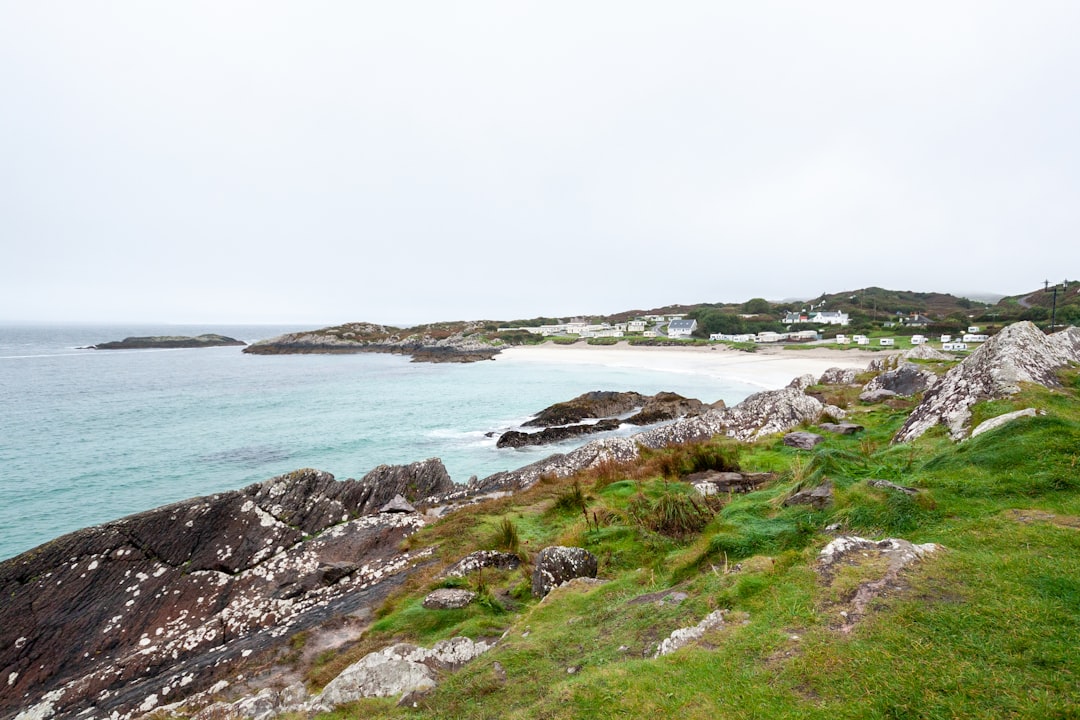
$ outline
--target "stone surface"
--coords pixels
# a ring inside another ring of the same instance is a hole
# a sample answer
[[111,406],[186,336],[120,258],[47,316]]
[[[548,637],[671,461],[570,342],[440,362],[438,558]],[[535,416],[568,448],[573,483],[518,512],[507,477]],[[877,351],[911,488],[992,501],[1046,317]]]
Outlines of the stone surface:
[[396,494],[392,499],[380,507],[378,512],[383,513],[414,513],[418,511],[400,494]]
[[723,623],[723,610],[716,610],[711,613],[695,626],[687,628],[683,628],[673,631],[669,637],[662,641],[652,657],[656,658],[669,654],[691,643],[699,640],[709,631],[721,627]]
[[852,368],[844,368],[834,367],[826,370],[819,378],[817,384],[822,385],[850,385],[855,383],[859,370]]
[[516,554],[493,551],[477,551],[470,554],[450,567],[443,573],[443,577],[464,577],[473,572],[486,568],[493,568],[507,570],[513,570],[520,566],[521,560]]
[[837,434],[846,435],[851,435],[864,431],[864,427],[857,424],[846,422],[837,424],[833,423],[820,423],[818,427],[825,431]]
[[429,593],[422,602],[423,607],[429,609],[458,609],[466,607],[477,597],[477,593],[469,590],[461,589],[440,588]]
[[833,491],[831,482],[827,481],[816,487],[808,490],[802,490],[790,496],[782,502],[784,506],[805,505],[809,505],[815,509],[822,509],[832,502]]
[[532,592],[537,597],[544,597],[554,588],[572,579],[581,577],[596,578],[598,563],[596,556],[584,549],[577,547],[552,546],[543,549],[535,558],[532,579]]
[[507,431],[500,436],[496,444],[498,448],[510,448],[549,444],[579,437],[584,435],[617,430],[622,423],[616,419],[605,419],[592,423],[585,423],[574,425],[548,427],[538,432]]
[[881,388],[870,391],[864,391],[858,396],[861,401],[873,403],[881,402],[890,398],[899,397],[896,392],[886,389],[879,389]]
[[340,354],[370,352],[411,355],[414,361],[429,362],[471,362],[490,359],[503,349],[502,340],[488,340],[482,333],[483,323],[465,323],[443,324],[405,329],[371,323],[359,322],[304,332],[290,333],[253,343],[244,349],[244,353],[269,355],[286,354]]
[[902,362],[895,368],[884,372],[869,381],[864,387],[865,393],[872,393],[878,390],[887,390],[902,396],[911,396],[925,391],[934,385],[940,379],[934,372],[924,367],[908,362]]
[[[696,399],[687,398],[672,392],[662,392],[647,398],[640,411],[626,419],[627,423],[638,425],[645,425],[673,420],[681,417],[698,415],[710,407]],[[723,407],[722,400],[718,407]]]
[[806,450],[810,450],[825,439],[822,436],[814,433],[801,431],[786,434],[783,439],[783,444],[788,446]]
[[1028,382],[1051,387],[1058,385],[1057,371],[1069,364],[1080,362],[1080,329],[1072,327],[1048,337],[1031,322],[1019,322],[1004,328],[946,374],[924,397],[894,437],[893,442],[905,442],[915,439],[937,424],[945,425],[954,439],[961,439],[967,434],[971,406],[982,400],[1005,397],[1019,392],[1021,383]]
[[333,614],[345,614],[376,605],[426,553],[401,553],[400,541],[424,525],[418,514],[379,514],[375,511],[398,493],[410,496],[445,486],[445,470],[437,460],[399,468],[383,468],[361,480],[336,481],[330,474],[312,470],[296,471],[240,490],[189,500],[72,533],[0,564],[0,669],[11,682],[0,686],[0,718],[17,711],[42,712],[47,706],[58,716],[73,716],[88,708],[120,718],[198,693],[230,674],[230,667],[252,654],[279,646],[281,634],[314,627]]
[[900,492],[912,496],[917,495],[920,491],[916,488],[899,485],[886,480],[876,479],[870,479],[866,481],[868,486]]
[[606,418],[626,413],[645,404],[646,396],[636,392],[592,391],[583,394],[571,400],[554,404],[538,413],[534,418],[526,422],[523,426],[538,427],[548,427],[575,424],[587,419]]
[[686,476],[684,480],[690,483],[703,495],[707,495],[750,492],[775,479],[775,473],[752,473],[709,471],[704,471]]
[[982,422],[971,432],[970,437],[975,437],[985,432],[996,429],[1016,419],[1023,417],[1034,417],[1037,413],[1034,408],[1027,408],[1021,410],[1003,414]]

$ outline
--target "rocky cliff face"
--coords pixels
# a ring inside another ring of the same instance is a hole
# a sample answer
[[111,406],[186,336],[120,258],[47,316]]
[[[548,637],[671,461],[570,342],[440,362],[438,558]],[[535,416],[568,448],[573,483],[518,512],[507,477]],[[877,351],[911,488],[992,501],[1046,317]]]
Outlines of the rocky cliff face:
[[417,513],[377,513],[377,509],[398,494],[414,500],[452,488],[441,462],[434,460],[402,468],[381,467],[360,481],[337,481],[327,473],[304,469],[240,490],[189,500],[70,534],[0,564],[0,717],[128,717],[207,688],[245,658],[277,645],[282,636],[380,601],[419,558],[398,551],[400,541],[424,524]]
[[922,401],[894,437],[893,442],[906,442],[917,438],[936,425],[945,425],[954,439],[966,437],[971,414],[970,408],[979,401],[1011,395],[1020,390],[1020,383],[1034,383],[1046,386],[1058,385],[1057,371],[1071,363],[1080,362],[1080,329],[1072,327],[1048,337],[1031,322],[1020,322],[1007,327],[990,339],[949,372],[926,393]]

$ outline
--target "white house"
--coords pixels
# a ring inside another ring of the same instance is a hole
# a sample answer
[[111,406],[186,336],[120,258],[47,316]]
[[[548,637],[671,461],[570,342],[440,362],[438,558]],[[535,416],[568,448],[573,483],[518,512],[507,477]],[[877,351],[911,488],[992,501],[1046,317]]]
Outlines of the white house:
[[668,325],[667,333],[670,338],[689,338],[697,326],[696,320],[689,320],[680,319],[676,320],[672,320]]
[[942,349],[946,351],[960,351],[967,350],[967,344],[963,342],[946,342],[942,344]]
[[629,332],[644,332],[646,327],[646,320],[633,320],[626,323],[626,330]]
[[809,322],[821,324],[837,325],[844,326],[849,325],[849,314],[841,312],[824,312],[818,311],[811,316]]
[[892,346],[896,344],[893,338],[879,338],[879,346]]
[[788,312],[782,321],[783,324],[787,325],[804,322],[808,322],[808,317],[805,313],[793,312]]
[[985,334],[976,334],[968,333],[963,335],[962,340],[965,343],[986,342],[989,337]]

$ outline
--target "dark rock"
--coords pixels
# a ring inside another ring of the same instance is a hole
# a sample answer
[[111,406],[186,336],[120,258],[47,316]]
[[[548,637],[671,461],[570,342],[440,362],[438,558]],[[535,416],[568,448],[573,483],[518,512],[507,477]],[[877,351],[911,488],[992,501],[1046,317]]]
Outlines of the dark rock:
[[459,589],[441,588],[433,591],[428,594],[423,601],[423,607],[429,609],[459,609],[467,606],[477,597],[477,593],[469,590]]
[[618,419],[605,419],[595,423],[554,427],[549,427],[537,432],[528,433],[517,431],[509,431],[503,434],[496,443],[497,447],[502,448],[549,444],[579,437],[585,435],[616,430],[622,425]]
[[805,505],[809,505],[813,508],[819,510],[824,508],[831,503],[833,495],[832,486],[831,482],[827,481],[820,485],[810,490],[804,490],[796,493],[784,500],[783,506]]
[[362,478],[361,484],[372,489],[371,496],[360,509],[362,513],[374,512],[378,508],[390,502],[396,495],[401,495],[412,504],[428,497],[438,495],[452,491],[455,486],[443,464],[438,458],[431,458],[427,460],[407,465],[379,465]]
[[443,573],[443,577],[463,577],[482,568],[493,568],[507,570],[513,570],[520,566],[521,561],[518,555],[511,553],[505,553],[494,551],[477,551],[470,554],[450,567]]
[[636,425],[644,425],[673,420],[681,417],[698,415],[706,410],[707,406],[699,400],[687,398],[672,392],[662,392],[647,398],[644,406],[640,411],[628,418],[626,422]]
[[1008,326],[973,352],[930,389],[894,437],[893,443],[914,440],[936,424],[946,425],[954,439],[962,439],[967,433],[971,415],[970,408],[979,401],[1010,396],[1020,391],[1020,384],[1026,382],[1051,387],[1059,386],[1058,371],[1070,363],[1080,362],[1080,329],[1075,327],[1047,336],[1032,323],[1024,321]]
[[399,550],[401,541],[424,524],[417,514],[370,514],[396,494],[412,495],[446,487],[445,469],[436,461],[396,469],[386,468],[361,480],[335,481],[332,475],[312,470],[297,471],[239,490],[185,501],[69,534],[0,564],[0,671],[0,718],[22,711],[46,714],[48,704],[57,717],[72,717],[92,709],[97,716],[122,715],[199,692],[231,674],[244,657],[279,647],[282,628],[298,631],[378,603],[403,580],[414,561]]
[[91,349],[103,350],[120,349],[167,349],[217,347],[230,346],[246,346],[245,342],[232,338],[215,334],[204,334],[195,337],[183,336],[162,336],[128,337],[121,341],[112,341],[91,346]]
[[534,418],[526,422],[523,426],[536,427],[545,427],[571,425],[587,419],[607,418],[625,413],[644,405],[646,397],[636,392],[592,391],[581,395],[569,401],[554,404],[543,410]]
[[572,579],[581,577],[596,578],[598,563],[596,556],[582,548],[576,547],[552,546],[543,549],[536,557],[532,577],[532,592],[537,597],[544,597],[554,588]]
[[786,434],[783,439],[783,444],[788,446],[795,447],[800,449],[809,450],[824,440],[822,436],[809,432],[799,431]]
[[388,502],[379,508],[378,512],[383,513],[413,513],[418,511],[403,497],[398,494]]
[[911,396],[925,391],[938,381],[937,375],[927,368],[907,362],[903,362],[894,369],[884,372],[871,380],[864,388],[864,392],[871,393],[878,390],[887,390],[902,396]]
[[831,423],[820,423],[818,427],[825,431],[837,434],[846,435],[850,435],[864,431],[865,427],[852,423],[844,422],[839,424]]

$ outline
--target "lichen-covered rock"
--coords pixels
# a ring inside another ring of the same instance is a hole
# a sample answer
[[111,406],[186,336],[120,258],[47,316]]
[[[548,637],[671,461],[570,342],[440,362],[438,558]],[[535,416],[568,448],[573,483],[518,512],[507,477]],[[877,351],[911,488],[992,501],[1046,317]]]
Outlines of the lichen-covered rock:
[[1003,414],[982,422],[971,432],[970,437],[973,438],[983,433],[1000,427],[1012,421],[1022,417],[1034,417],[1037,413],[1034,408],[1027,408],[1025,409]]
[[820,423],[819,426],[822,430],[833,433],[843,435],[852,435],[864,431],[864,427],[854,423],[844,422],[839,424],[833,423]]
[[894,437],[893,442],[905,442],[913,440],[938,424],[946,425],[953,439],[960,439],[966,435],[972,405],[982,400],[1005,397],[1020,392],[1020,383],[1028,382],[1051,387],[1058,385],[1057,371],[1071,363],[1080,362],[1080,329],[1071,328],[1048,337],[1031,322],[1020,322],[1009,326],[991,338],[958,365],[950,370],[926,395]]
[[[199,692],[228,675],[233,665],[249,655],[278,646],[281,634],[315,626],[333,612],[345,614],[380,602],[421,555],[399,552],[400,541],[424,525],[418,514],[362,514],[379,507],[386,492],[373,480],[339,482],[327,473],[305,469],[234,491],[189,500],[72,533],[0,564],[0,670],[7,683],[0,683],[0,718],[17,711],[74,716],[91,707],[103,716],[127,717]],[[386,478],[414,478],[413,473],[388,473]]]
[[895,368],[882,373],[868,382],[864,387],[865,393],[872,393],[878,390],[887,390],[902,396],[910,396],[925,391],[938,381],[938,376],[930,370],[910,362],[902,362]]
[[822,436],[814,433],[801,431],[786,434],[783,439],[783,444],[788,446],[806,450],[809,450],[825,440]]
[[380,507],[378,512],[383,513],[414,513],[418,511],[401,495],[397,494],[388,502]]
[[831,481],[827,481],[814,488],[797,492],[787,498],[783,502],[783,506],[808,505],[819,510],[824,508],[832,502],[833,496],[833,490]]
[[775,473],[752,473],[709,471],[703,471],[686,476],[684,480],[689,483],[701,494],[706,496],[718,494],[737,493],[748,493],[777,478]]
[[494,568],[506,570],[513,570],[520,566],[521,561],[518,555],[511,553],[506,553],[494,551],[477,551],[470,554],[450,567],[443,573],[443,577],[464,577],[473,572],[486,568]]
[[[691,398],[687,398],[672,392],[661,392],[648,398],[640,411],[626,419],[627,423],[635,425],[645,425],[672,420],[682,417],[697,415],[710,408],[699,400]],[[719,407],[724,406],[721,400]],[[715,403],[712,407],[718,407]]]
[[870,391],[864,391],[859,395],[859,399],[864,402],[875,403],[884,401],[891,398],[898,397],[897,393],[891,390],[880,388]]
[[818,380],[817,384],[824,385],[848,385],[855,384],[859,370],[852,368],[846,368],[834,367],[825,370]]
[[429,593],[422,602],[423,607],[429,609],[458,609],[466,607],[477,597],[477,593],[463,589],[441,588]]
[[532,577],[532,592],[537,597],[543,597],[554,588],[572,579],[582,577],[596,578],[598,563],[596,556],[584,549],[577,547],[552,546],[543,549],[536,557]]
[[691,643],[701,639],[709,631],[721,627],[723,623],[723,610],[716,610],[711,613],[695,626],[687,628],[681,628],[674,631],[666,639],[662,641],[654,654],[654,659],[671,653]]

